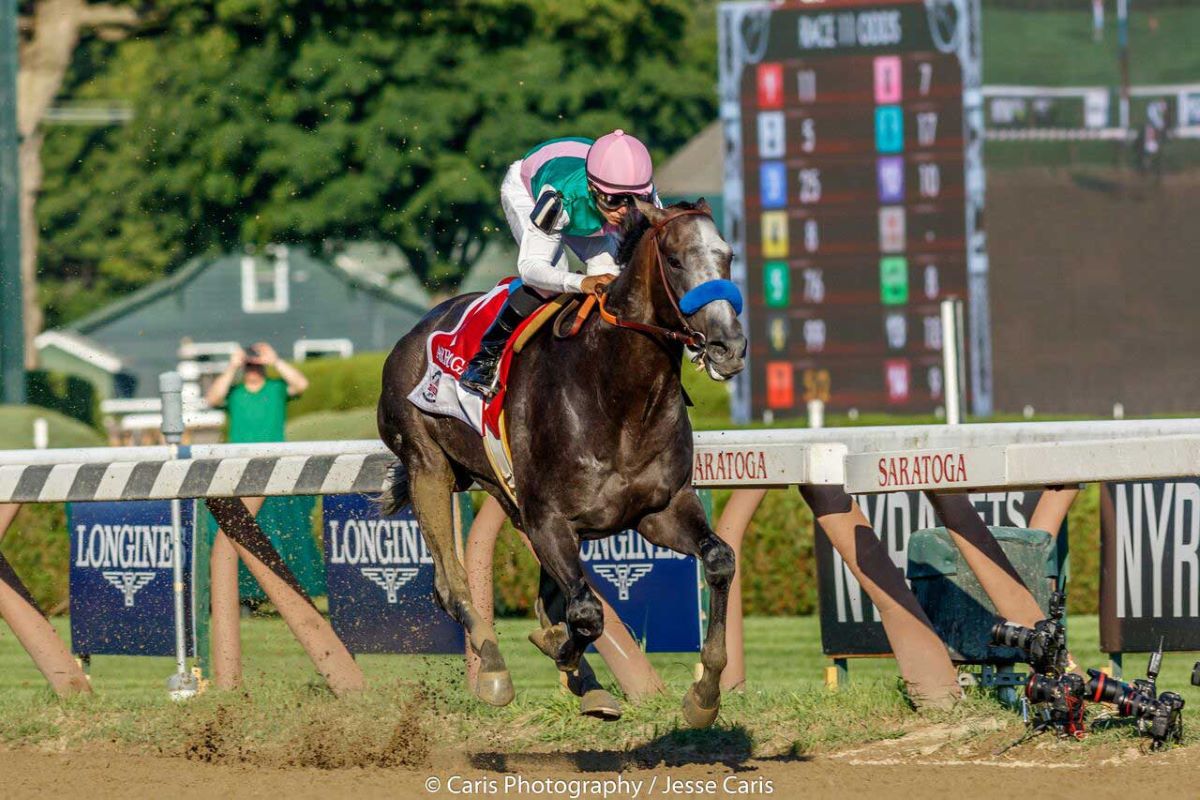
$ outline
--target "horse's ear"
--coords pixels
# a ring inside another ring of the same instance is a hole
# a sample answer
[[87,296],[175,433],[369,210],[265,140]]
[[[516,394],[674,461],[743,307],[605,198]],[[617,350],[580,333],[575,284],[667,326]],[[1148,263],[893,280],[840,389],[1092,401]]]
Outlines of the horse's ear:
[[656,225],[666,217],[666,212],[653,204],[636,198],[635,203],[638,210],[652,225]]
[[696,202],[695,207],[699,210],[710,216],[713,214],[711,207],[705,198],[702,197]]

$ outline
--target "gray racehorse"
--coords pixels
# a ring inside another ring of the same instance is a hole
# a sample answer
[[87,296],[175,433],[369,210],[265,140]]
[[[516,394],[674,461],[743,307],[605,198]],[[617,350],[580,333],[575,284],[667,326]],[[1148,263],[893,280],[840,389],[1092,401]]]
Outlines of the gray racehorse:
[[703,674],[684,696],[684,718],[695,727],[707,726],[715,719],[720,703],[719,678],[726,663],[725,622],[728,592],[735,568],[733,551],[711,529],[691,481],[693,441],[679,374],[685,350],[716,380],[726,380],[742,370],[747,345],[738,318],[742,299],[728,279],[732,249],[719,235],[706,202],[660,208],[642,202],[627,225],[619,259],[625,268],[601,298],[602,318],[591,317],[573,339],[541,334],[527,344],[509,373],[505,408],[516,486],[515,505],[498,484],[478,434],[460,420],[424,414],[406,399],[426,370],[425,340],[433,331],[451,329],[476,295],[457,297],[440,304],[395,346],[385,365],[377,420],[382,441],[398,456],[387,501],[393,509],[411,502],[435,562],[437,602],[464,626],[482,665],[475,692],[485,702],[503,706],[515,693],[494,632],[472,606],[465,569],[454,553],[451,494],[477,482],[499,501],[515,524],[526,533],[542,566],[541,601],[549,616],[532,639],[564,672],[575,670],[586,647],[603,632],[602,606],[584,578],[579,543],[635,527],[648,541],[700,559],[711,591],[709,624],[701,655]]

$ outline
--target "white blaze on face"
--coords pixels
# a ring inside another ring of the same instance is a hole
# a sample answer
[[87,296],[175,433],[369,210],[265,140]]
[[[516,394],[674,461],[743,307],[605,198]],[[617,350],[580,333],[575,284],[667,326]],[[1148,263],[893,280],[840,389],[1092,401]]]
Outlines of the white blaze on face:
[[[727,269],[732,257],[732,247],[722,238],[712,218],[696,216],[696,223],[699,234],[699,246],[694,250],[688,250],[689,289],[711,280],[727,278]],[[736,314],[731,303],[719,301],[705,306],[700,313],[705,314],[708,325],[730,329],[736,324]]]

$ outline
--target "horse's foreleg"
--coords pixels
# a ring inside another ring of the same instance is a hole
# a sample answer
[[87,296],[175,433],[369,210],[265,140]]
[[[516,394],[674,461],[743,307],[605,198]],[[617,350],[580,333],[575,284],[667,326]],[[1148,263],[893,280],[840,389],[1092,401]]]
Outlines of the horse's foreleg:
[[679,492],[665,511],[644,518],[637,530],[651,543],[700,558],[710,592],[709,623],[705,640],[701,650],[702,674],[684,697],[683,710],[686,721],[693,727],[708,727],[715,719],[720,707],[720,676],[727,663],[725,632],[729,593],[735,570],[734,551],[715,534],[708,524],[702,504],[693,490],[689,487]]
[[[576,671],[562,674],[568,690],[580,699],[580,714],[610,720],[621,717],[621,705],[601,684],[585,658],[581,656]],[[540,626],[545,632],[566,620],[566,598],[556,582],[543,568],[540,575],[539,595],[536,610]],[[539,632],[532,637],[536,646],[545,637],[545,633]]]
[[598,599],[584,578],[582,565],[579,558],[579,537],[565,519],[555,517],[534,525],[529,525],[526,532],[544,571],[558,586],[566,600],[564,620],[535,632],[529,637],[537,647],[553,659],[560,670],[569,673],[577,671],[582,656],[588,645],[603,633],[603,609]]
[[504,706],[514,698],[513,684],[500,651],[493,626],[482,617],[472,604],[465,569],[455,551],[452,494],[454,478],[449,464],[444,458],[406,458],[412,504],[435,565],[435,596],[441,606],[465,628],[473,651],[480,659],[481,664],[474,691],[479,698],[492,705]]

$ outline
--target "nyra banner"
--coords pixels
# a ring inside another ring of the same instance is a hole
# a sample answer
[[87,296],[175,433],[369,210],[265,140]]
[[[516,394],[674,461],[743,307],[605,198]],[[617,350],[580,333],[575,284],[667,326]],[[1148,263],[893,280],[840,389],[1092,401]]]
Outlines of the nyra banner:
[[701,605],[702,580],[696,559],[649,543],[635,531],[629,530],[610,537],[582,542],[580,553],[589,582],[605,598],[647,652],[694,652],[699,650],[701,638]]
[[394,516],[380,518],[377,507],[365,495],[328,495],[323,502],[323,524],[327,585],[332,626],[352,653],[464,653],[465,642],[462,627],[438,606],[434,598],[434,563],[411,507]]
[[[883,655],[891,652],[878,612],[857,580],[820,526],[815,525],[815,545],[823,652],[832,655]],[[883,544],[892,562],[904,573],[907,569],[907,549],[910,535],[915,531],[942,526],[935,510],[923,492],[894,492],[883,494],[856,495],[855,499]],[[1041,492],[989,492],[969,495],[972,503],[988,526],[1027,527]]]
[[[68,504],[71,556],[70,574],[70,616],[73,652],[83,655],[101,654],[173,656],[175,645],[173,578],[174,553],[170,501],[81,502]],[[183,520],[182,541],[189,654],[192,648],[191,565],[193,502],[182,502]]]
[[1104,484],[1101,491],[1101,648],[1106,652],[1155,650],[1161,639],[1166,650],[1200,650],[1200,479]]

